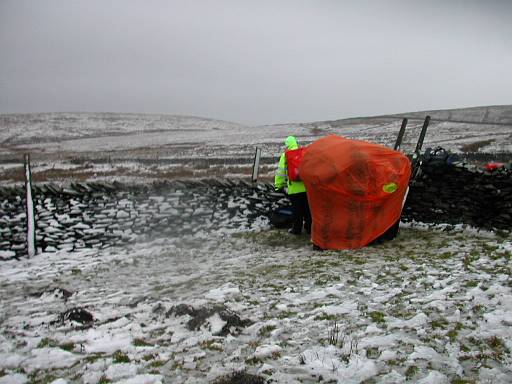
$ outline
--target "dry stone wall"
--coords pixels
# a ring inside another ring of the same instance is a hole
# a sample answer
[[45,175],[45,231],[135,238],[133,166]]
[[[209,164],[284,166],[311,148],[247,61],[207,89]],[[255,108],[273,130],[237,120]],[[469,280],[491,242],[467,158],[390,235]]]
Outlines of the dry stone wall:
[[478,228],[508,231],[512,230],[512,171],[504,169],[492,172],[474,170],[462,165],[440,164],[436,166],[423,166],[419,175],[411,184],[409,193],[402,216],[402,220],[408,221],[412,220],[438,224],[444,223],[451,224],[464,223]]
[[[128,186],[116,183],[73,184],[65,189],[51,185],[40,185],[35,187],[34,194],[36,215],[36,240],[39,251],[76,250],[87,248],[102,248],[129,243],[142,238],[165,236],[176,238],[201,233],[206,234],[217,231],[231,231],[249,229],[259,220],[266,218],[268,211],[286,201],[284,195],[274,193],[271,184],[254,184],[242,181],[204,180],[177,181],[141,186]],[[23,194],[23,188],[0,188],[0,258],[20,257],[26,255],[26,229]]]
[[[76,250],[87,248],[103,248],[130,243],[141,238],[164,236],[177,238],[188,235],[203,234],[207,235],[212,232],[242,230],[266,223],[269,213],[278,206],[289,203],[284,195],[274,193],[272,184],[207,179],[203,180],[173,181],[141,186],[130,186],[118,183],[74,183],[65,188],[49,185],[35,185],[34,192],[36,219],[36,238],[38,251]],[[459,165],[442,164],[435,167],[424,167],[416,180],[412,182],[402,217],[403,221],[417,221],[429,223],[467,224],[479,228],[510,231],[512,226],[512,174],[509,170],[492,173],[478,172]],[[26,256],[26,225],[23,187],[0,188],[0,259]]]

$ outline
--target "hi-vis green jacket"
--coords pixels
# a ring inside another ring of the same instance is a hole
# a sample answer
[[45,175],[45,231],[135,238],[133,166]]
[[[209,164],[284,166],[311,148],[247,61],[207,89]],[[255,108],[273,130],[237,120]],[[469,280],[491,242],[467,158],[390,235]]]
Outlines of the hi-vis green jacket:
[[[307,191],[302,181],[291,181],[288,179],[287,168],[287,163],[285,153],[282,153],[279,162],[277,172],[276,172],[274,185],[276,190],[282,189],[287,185],[288,194],[294,194],[303,192]],[[287,150],[291,150],[299,148],[296,138],[293,136],[288,136],[285,141],[285,145]]]

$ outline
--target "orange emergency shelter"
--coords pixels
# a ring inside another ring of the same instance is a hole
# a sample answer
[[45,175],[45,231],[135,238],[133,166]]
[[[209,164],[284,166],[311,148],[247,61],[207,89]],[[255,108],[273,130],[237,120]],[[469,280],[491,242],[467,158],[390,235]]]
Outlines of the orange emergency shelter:
[[299,169],[300,176],[306,187],[312,218],[312,242],[323,249],[352,249],[364,247],[383,234],[399,220],[411,175],[411,164],[409,159],[402,153],[380,145],[358,140],[353,140],[331,134],[308,145]]

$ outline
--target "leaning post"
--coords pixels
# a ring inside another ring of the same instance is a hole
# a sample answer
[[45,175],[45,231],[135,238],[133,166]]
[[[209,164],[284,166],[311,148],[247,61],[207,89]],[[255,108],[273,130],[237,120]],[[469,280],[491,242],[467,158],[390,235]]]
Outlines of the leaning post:
[[255,153],[253,167],[252,178],[252,182],[257,182],[258,177],[260,160],[261,154],[261,149],[257,147]]
[[29,154],[25,154],[24,157],[25,184],[26,198],[26,207],[27,229],[27,246],[28,256],[31,257],[35,256],[36,252],[35,237],[35,223],[34,206],[32,192],[32,182],[30,164],[30,158]]
[[421,151],[426,133],[428,127],[431,119],[431,118],[428,114],[425,118],[421,132],[417,142],[415,150],[412,156],[412,167],[411,180],[415,178],[419,168],[420,168],[422,162],[421,157]]
[[394,150],[399,151],[402,143],[405,131],[408,121],[408,119],[407,118],[403,118],[400,130],[394,146]]

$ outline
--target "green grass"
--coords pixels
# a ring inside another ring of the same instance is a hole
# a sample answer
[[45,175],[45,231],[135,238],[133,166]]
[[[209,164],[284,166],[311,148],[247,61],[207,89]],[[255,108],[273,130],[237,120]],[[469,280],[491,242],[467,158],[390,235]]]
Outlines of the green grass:
[[493,360],[502,361],[505,356],[506,355],[510,355],[510,352],[506,346],[502,339],[496,336],[493,336],[485,340],[486,343],[489,348],[491,348],[492,352],[492,356],[491,356]]
[[380,352],[378,347],[369,347],[368,349],[367,347],[366,354],[367,358],[372,359],[376,359],[380,356]]
[[266,325],[268,326],[263,326],[263,327],[259,329],[258,333],[260,337],[265,337],[269,336],[272,331],[276,329],[276,326],[272,325]]
[[73,351],[75,347],[75,343],[71,342],[67,342],[67,343],[60,344],[59,347],[60,348],[66,351],[70,351],[69,352]]
[[326,321],[324,320],[331,321],[336,321],[338,320],[338,316],[334,315],[330,315],[322,313],[322,314],[315,316],[314,320],[321,321]]
[[154,345],[150,343],[141,338],[135,338],[132,344],[137,347],[153,346],[151,345]]
[[476,382],[475,380],[467,379],[459,377],[454,377],[450,382],[450,384],[476,384]]
[[115,351],[112,357],[113,357],[113,362],[116,363],[129,363],[130,361],[130,359],[127,354],[119,350],[118,350],[116,351]]
[[93,363],[100,359],[101,359],[105,357],[105,353],[101,352],[97,352],[97,353],[90,354],[86,356],[85,355],[84,361],[87,363]]
[[35,374],[29,375],[29,383],[32,384],[47,384],[51,383],[57,379],[57,377],[53,375],[49,374],[45,375],[42,377],[38,377],[36,372]]
[[282,319],[296,317],[297,313],[298,312],[288,311],[284,311],[279,313],[278,313],[276,317],[279,319]]
[[430,327],[433,329],[447,329],[449,325],[449,322],[444,318],[439,318],[430,322]]
[[404,365],[402,364],[407,360],[404,358],[398,358],[396,359],[391,359],[386,361],[386,363],[390,366],[396,367],[400,366]]
[[469,288],[473,288],[478,286],[479,285],[479,281],[477,280],[469,280],[465,282],[464,283],[464,287]]
[[263,360],[259,358],[255,357],[250,357],[245,360],[245,362],[247,365],[251,365],[254,366],[259,365],[263,363]]
[[447,251],[438,255],[438,259],[445,260],[450,259],[454,256],[454,252],[451,252]]
[[474,249],[472,250],[471,250],[469,254],[466,254],[464,255],[463,264],[464,269],[467,270],[470,268],[472,263],[476,261],[480,258],[480,253],[478,250]]
[[495,244],[484,243],[482,246],[482,249],[488,254],[489,254],[493,253],[499,249],[499,246]]
[[496,233],[497,237],[504,240],[510,239],[511,235],[512,235],[510,231],[501,230],[497,230]]
[[208,341],[204,341],[200,344],[203,349],[206,349],[212,351],[216,351],[221,352],[224,350],[222,346],[222,344],[215,340],[206,340]]
[[148,361],[155,360],[158,356],[159,355],[154,353],[151,353],[144,355],[142,358],[143,361]]
[[44,338],[38,343],[37,348],[56,347],[58,346],[58,343],[56,341],[49,338]]
[[486,308],[485,307],[485,306],[481,304],[476,304],[478,305],[473,306],[472,311],[475,313],[480,315],[484,313]]
[[263,244],[270,247],[281,247],[285,246],[288,248],[298,249],[296,248],[310,247],[311,243],[308,236],[295,236],[288,234],[286,230],[274,229],[270,229],[270,230],[232,234],[234,238],[239,238],[259,244]]
[[385,315],[383,312],[377,311],[373,311],[368,313],[369,316],[373,322],[382,324],[383,323],[386,321],[384,319]]
[[106,384],[111,383],[113,382],[104,375],[102,376],[101,376],[98,382],[98,384]]
[[149,367],[154,368],[159,368],[166,364],[166,361],[162,360],[153,360],[149,365]]
[[459,333],[460,330],[463,329],[463,324],[461,323],[456,323],[454,327],[448,331],[446,335],[450,340],[451,343],[455,342]]
[[406,378],[409,380],[413,377],[419,372],[419,368],[416,366],[413,365],[408,367],[405,373]]

